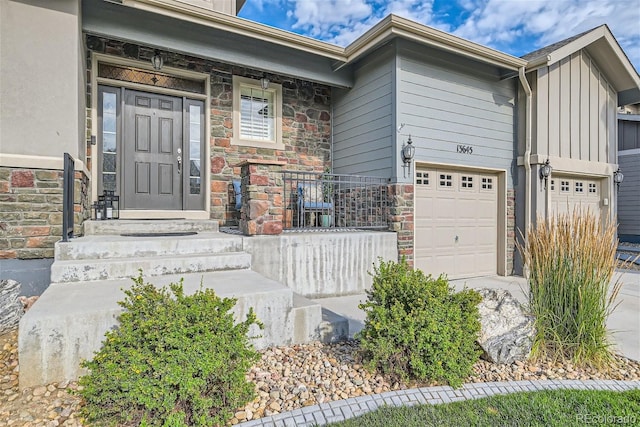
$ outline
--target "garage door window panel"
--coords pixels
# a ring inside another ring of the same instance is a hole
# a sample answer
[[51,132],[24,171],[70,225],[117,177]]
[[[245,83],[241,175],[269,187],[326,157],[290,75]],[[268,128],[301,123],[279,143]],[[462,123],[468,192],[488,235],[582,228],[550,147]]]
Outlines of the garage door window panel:
[[474,188],[474,180],[473,176],[466,175],[462,175],[461,177],[460,184],[462,190],[470,190]]
[[493,178],[486,177],[482,177],[481,180],[481,190],[483,190],[488,191],[493,190]]
[[423,186],[429,186],[430,184],[430,179],[429,172],[417,172],[416,175],[416,185]]
[[439,176],[438,185],[440,189],[447,189],[452,190],[454,189],[453,182],[453,176],[450,174],[446,174],[440,173]]

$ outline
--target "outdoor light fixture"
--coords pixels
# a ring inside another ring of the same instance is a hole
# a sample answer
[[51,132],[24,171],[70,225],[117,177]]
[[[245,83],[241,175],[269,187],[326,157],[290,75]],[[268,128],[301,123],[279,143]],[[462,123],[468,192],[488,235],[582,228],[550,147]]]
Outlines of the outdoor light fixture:
[[619,189],[619,185],[623,182],[624,178],[624,176],[619,167],[613,174],[613,180],[617,187],[617,189]]
[[411,162],[414,157],[415,153],[415,148],[412,144],[411,136],[410,135],[407,141],[403,146],[401,151],[401,155],[403,163],[405,168],[409,168],[409,173],[410,171]]
[[547,159],[540,169],[540,180],[544,179],[545,183],[545,190],[547,187],[547,183],[548,179],[552,172],[552,167],[551,167],[549,159]]
[[98,201],[91,206],[94,211],[94,219],[99,220],[119,219],[119,196],[115,195],[113,190],[104,190],[103,194],[98,196]]
[[266,74],[263,74],[263,76],[260,81],[261,83],[261,87],[263,90],[267,90],[269,87],[270,80],[267,78]]
[[159,50],[155,50],[153,57],[151,58],[151,62],[153,66],[153,67],[156,71],[160,71],[162,69],[164,62],[162,55],[161,55]]

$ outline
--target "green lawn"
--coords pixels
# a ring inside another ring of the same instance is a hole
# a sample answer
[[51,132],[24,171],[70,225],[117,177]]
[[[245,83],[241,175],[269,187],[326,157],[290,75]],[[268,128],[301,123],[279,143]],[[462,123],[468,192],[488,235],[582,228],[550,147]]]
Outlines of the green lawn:
[[581,390],[554,390],[537,392],[524,392],[438,405],[424,405],[408,407],[383,407],[378,410],[344,422],[331,424],[333,426],[400,427],[413,426],[450,426],[454,427],[507,426],[557,426],[562,427],[592,425],[611,425],[640,426],[640,390],[620,392]]

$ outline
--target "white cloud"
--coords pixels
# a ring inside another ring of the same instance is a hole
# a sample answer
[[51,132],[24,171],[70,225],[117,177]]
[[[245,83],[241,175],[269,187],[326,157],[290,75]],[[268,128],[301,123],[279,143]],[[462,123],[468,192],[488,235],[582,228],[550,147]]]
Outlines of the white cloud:
[[[499,0],[488,0],[481,3],[475,3],[475,8],[467,20],[453,31],[455,35],[483,44],[505,50],[512,49],[513,53],[522,54],[561,40],[606,23],[610,28],[633,63],[640,66],[640,50],[637,46],[640,42],[640,1],[600,0],[517,1]],[[515,52],[525,38],[529,42],[525,52]],[[469,0],[462,0],[466,6]]]
[[295,20],[292,26],[293,30],[302,30],[310,36],[343,46],[347,45],[361,35],[386,16],[392,13],[422,23],[432,23],[432,0],[398,0],[394,1],[372,0],[290,0],[292,8],[291,17]]
[[294,30],[331,43],[346,46],[386,16],[391,13],[449,32],[466,39],[516,55],[521,55],[600,25],[606,22],[637,69],[640,65],[640,0],[459,0],[455,3],[434,4],[433,0],[251,0],[256,2],[260,8],[277,5],[286,8]]

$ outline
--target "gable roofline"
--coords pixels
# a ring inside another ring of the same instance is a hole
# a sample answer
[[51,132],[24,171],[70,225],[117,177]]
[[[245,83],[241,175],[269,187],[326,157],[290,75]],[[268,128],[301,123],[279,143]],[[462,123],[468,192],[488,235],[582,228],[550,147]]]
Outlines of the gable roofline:
[[[533,52],[522,57],[528,60],[526,68],[528,72],[543,66],[549,66],[583,49],[589,50],[589,47],[597,43],[605,43],[604,47],[608,48],[613,55],[613,59],[617,61],[617,64],[609,64],[608,61],[602,61],[598,64],[600,68],[606,68],[608,72],[615,68],[624,70],[625,76],[615,76],[616,73],[608,73],[614,75],[614,79],[613,83],[619,91],[631,90],[640,90],[640,77],[634,67],[606,24],[600,26]],[[602,50],[602,45],[597,48],[599,54],[605,54]],[[593,52],[590,56],[594,56]]]
[[504,53],[392,14],[383,19],[345,48],[339,46],[245,19],[183,3],[178,4],[170,0],[118,0],[123,5],[172,17],[240,35],[272,43],[318,55],[334,60],[334,69],[337,70],[353,62],[371,52],[384,43],[396,37],[402,38],[449,51],[470,58],[510,70],[515,70],[526,65],[526,60]]
[[521,58],[516,57],[436,29],[393,14],[390,14],[345,48],[346,62],[350,63],[370,52],[382,43],[394,37],[398,37],[441,49],[483,62],[514,71],[526,65],[527,61]]

